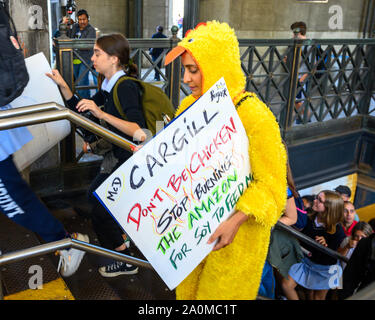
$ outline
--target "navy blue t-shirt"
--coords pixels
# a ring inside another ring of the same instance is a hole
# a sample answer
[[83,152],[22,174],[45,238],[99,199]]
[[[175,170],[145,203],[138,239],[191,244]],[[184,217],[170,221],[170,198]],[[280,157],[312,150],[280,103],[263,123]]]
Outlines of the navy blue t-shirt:
[[[346,236],[340,224],[336,224],[336,232],[333,234],[328,234],[323,226],[316,226],[315,221],[315,215],[311,220],[310,216],[307,220],[306,226],[301,232],[315,240],[315,236],[322,236],[324,237],[329,248],[335,251],[338,249],[341,243]],[[309,259],[315,263],[323,265],[333,265],[337,263],[337,259],[336,259],[309,245],[304,243],[304,247],[309,251],[310,251],[312,255]]]

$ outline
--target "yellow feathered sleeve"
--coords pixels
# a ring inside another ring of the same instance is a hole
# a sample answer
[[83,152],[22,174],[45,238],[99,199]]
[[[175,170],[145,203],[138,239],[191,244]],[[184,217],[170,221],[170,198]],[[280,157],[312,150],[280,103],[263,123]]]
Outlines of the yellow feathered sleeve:
[[[257,98],[255,94],[250,94],[250,97],[243,102],[238,108],[237,111],[245,129],[249,140],[249,152],[250,162],[253,179],[249,187],[240,198],[237,203],[236,208],[248,215],[254,216],[256,222],[268,227],[274,225],[280,217],[285,206],[286,200],[287,185],[286,176],[286,165],[287,161],[285,148],[282,142],[278,125],[274,116],[268,107]],[[238,101],[245,95],[238,97]]]

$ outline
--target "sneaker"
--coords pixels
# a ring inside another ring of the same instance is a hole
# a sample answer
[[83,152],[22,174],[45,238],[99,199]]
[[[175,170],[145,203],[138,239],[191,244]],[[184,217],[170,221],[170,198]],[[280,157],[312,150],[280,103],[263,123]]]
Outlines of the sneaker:
[[126,246],[126,248],[130,248],[130,240],[125,240],[124,242]]
[[130,275],[137,274],[138,272],[138,267],[121,261],[116,261],[112,263],[103,267],[99,268],[99,273],[104,277],[115,277],[121,275]]
[[[83,257],[86,252],[76,249],[72,248],[68,250],[60,250],[59,255],[60,253],[60,258],[58,266],[58,272],[60,272],[63,277],[68,277],[74,274],[78,269]],[[89,237],[86,235],[78,233],[72,234],[72,238],[89,243]]]

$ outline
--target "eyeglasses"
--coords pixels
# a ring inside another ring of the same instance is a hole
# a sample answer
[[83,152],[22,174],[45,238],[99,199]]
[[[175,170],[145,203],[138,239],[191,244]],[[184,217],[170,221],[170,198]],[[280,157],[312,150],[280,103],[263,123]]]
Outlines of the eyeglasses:
[[324,204],[324,201],[320,200],[322,199],[318,197],[320,196],[315,196],[315,198],[314,199],[323,204]]

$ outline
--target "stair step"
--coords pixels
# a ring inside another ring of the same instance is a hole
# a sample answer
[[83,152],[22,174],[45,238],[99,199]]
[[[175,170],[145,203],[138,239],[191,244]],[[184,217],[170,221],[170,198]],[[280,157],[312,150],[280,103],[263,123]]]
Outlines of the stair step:
[[[78,272],[72,276],[63,279],[57,271],[57,266],[59,257],[51,254],[35,257],[8,264],[0,267],[4,299],[10,300],[13,299],[21,300],[25,299],[30,300],[68,300],[72,299],[83,300],[119,300],[120,298],[116,293],[100,275],[94,273],[86,272],[86,270],[94,270],[88,259],[86,254],[82,261]],[[18,225],[0,213],[0,247],[3,254],[20,250],[40,245],[41,243],[36,235],[32,232]],[[40,267],[42,278],[43,288],[38,290],[33,289],[39,284],[35,279],[36,275],[36,270]]]
[[[168,289],[165,284],[154,270],[140,267],[137,275],[124,275],[113,278],[105,278],[100,275],[98,271],[99,267],[105,265],[108,260],[98,255],[87,253],[79,269],[72,277],[64,279],[76,298],[79,299],[84,296],[91,296],[85,299],[95,299],[95,292],[101,289],[94,289],[97,283],[105,282],[122,300],[175,300],[175,292]],[[72,232],[80,232],[88,235],[92,244],[100,246],[90,220],[89,207],[86,196],[81,194],[76,197],[63,198],[46,203],[55,216],[63,223],[67,231]],[[144,260],[146,259],[133,243],[130,248],[131,255]],[[84,282],[87,282],[88,291],[86,293],[82,288]],[[78,279],[76,284],[74,279]],[[89,294],[90,290],[95,290]]]
[[5,296],[3,300],[64,300],[75,300],[72,294],[62,278],[57,279],[47,283],[44,283],[40,289],[30,289],[9,295]]
[[[1,276],[3,288],[3,293],[4,297],[9,296],[13,296],[19,293],[33,289],[42,282],[44,289],[32,291],[39,291],[39,295],[46,297],[46,288],[51,287],[57,288],[48,284],[55,284],[62,281],[55,282],[61,278],[51,260],[53,253],[41,256],[35,257],[7,264],[0,267]],[[36,235],[32,232],[18,225],[9,219],[4,215],[0,213],[0,248],[3,254],[20,250],[36,246],[41,244]],[[59,299],[73,298],[69,292],[62,290]],[[41,279],[36,279],[40,273]],[[54,299],[58,299],[55,292]],[[27,294],[23,296],[27,299]],[[61,284],[63,285],[63,280]]]
[[[77,272],[70,277],[61,277],[57,270],[59,257],[52,253],[7,264],[0,267],[3,286],[4,299],[55,300],[67,300],[71,299],[84,300],[175,300],[175,292],[169,290],[154,270],[140,267],[137,275],[125,275],[113,278],[103,278],[98,271],[99,267],[108,263],[107,259],[93,253],[86,253]],[[80,195],[75,199],[70,196],[69,199],[56,199],[45,202],[52,214],[60,220],[68,232],[79,232],[88,235],[92,244],[100,246],[88,215],[89,207],[84,197]],[[5,216],[0,213],[0,250],[3,254],[40,245],[42,241],[36,234],[16,224]],[[29,282],[35,272],[29,273],[29,268],[35,266],[40,266],[43,273],[43,290],[30,290]],[[132,255],[141,259],[145,259],[138,249],[132,244],[130,251]],[[75,209],[78,205],[80,209],[78,215]]]

